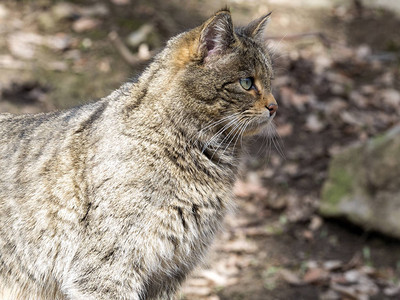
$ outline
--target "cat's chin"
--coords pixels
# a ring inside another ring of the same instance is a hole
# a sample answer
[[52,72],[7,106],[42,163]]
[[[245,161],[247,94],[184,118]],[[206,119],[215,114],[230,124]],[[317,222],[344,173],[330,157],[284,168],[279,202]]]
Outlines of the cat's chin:
[[267,127],[271,125],[272,121],[275,116],[276,113],[275,113],[269,117],[265,118],[258,118],[256,119],[252,122],[249,125],[246,129],[246,131],[242,134],[245,136],[251,136],[259,134],[264,131]]

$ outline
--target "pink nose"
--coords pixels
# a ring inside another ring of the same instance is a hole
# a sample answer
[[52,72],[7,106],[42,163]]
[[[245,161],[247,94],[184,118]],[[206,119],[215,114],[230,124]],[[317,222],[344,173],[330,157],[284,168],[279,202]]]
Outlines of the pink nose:
[[271,115],[275,113],[277,110],[278,109],[278,105],[276,104],[269,104],[267,107],[267,108],[270,112]]

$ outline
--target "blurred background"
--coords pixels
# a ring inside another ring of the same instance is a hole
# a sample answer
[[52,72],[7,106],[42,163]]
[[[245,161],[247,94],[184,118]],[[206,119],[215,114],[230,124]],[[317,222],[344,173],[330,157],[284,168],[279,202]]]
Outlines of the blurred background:
[[273,11],[265,38],[273,52],[276,75],[272,91],[280,106],[275,120],[276,136],[259,136],[251,141],[235,191],[237,208],[226,220],[225,229],[219,236],[203,265],[191,275],[180,293],[182,299],[400,299],[400,5],[400,1],[356,0],[351,1],[319,0],[249,0],[215,1],[207,0],[173,1],[147,0],[54,1],[48,0],[26,1],[1,0],[0,5],[0,112],[31,113],[66,108],[105,96],[124,82],[136,77],[171,36],[200,24],[217,10],[226,5],[231,9],[234,23],[242,25],[268,12]]

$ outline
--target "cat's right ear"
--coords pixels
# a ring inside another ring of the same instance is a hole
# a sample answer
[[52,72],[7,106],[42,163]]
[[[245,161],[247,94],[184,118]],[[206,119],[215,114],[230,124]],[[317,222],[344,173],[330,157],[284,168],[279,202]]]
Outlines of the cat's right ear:
[[244,31],[246,35],[255,39],[256,40],[263,41],[263,36],[265,28],[269,22],[270,18],[272,12],[269,13],[253,21],[244,28]]
[[212,17],[205,22],[202,26],[199,41],[199,47],[198,49],[202,58],[206,60],[215,55],[221,55],[225,53],[231,46],[235,42],[235,38],[233,30],[233,25],[231,17],[230,11],[226,9],[219,11]]

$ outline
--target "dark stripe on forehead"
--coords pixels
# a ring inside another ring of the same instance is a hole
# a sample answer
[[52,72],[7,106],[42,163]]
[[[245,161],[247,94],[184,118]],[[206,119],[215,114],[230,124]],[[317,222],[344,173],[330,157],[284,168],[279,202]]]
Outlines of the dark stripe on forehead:
[[263,64],[265,65],[267,70],[269,74],[272,74],[272,65],[271,60],[270,60],[268,55],[266,54],[264,49],[260,48],[257,49],[258,51]]
[[241,43],[241,48],[240,50],[245,52],[254,51],[256,57],[254,57],[257,64],[261,64],[265,66],[266,70],[269,74],[272,74],[272,64],[267,53],[266,47],[259,44],[257,42],[246,36],[241,34],[240,30],[237,34]]

